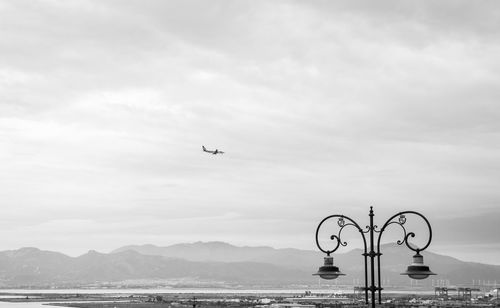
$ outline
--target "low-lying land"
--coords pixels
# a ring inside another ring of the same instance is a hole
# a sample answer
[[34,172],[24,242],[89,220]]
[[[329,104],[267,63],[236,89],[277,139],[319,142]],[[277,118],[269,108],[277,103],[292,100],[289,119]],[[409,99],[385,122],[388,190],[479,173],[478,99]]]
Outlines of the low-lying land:
[[[347,294],[317,293],[306,292],[301,294],[298,290],[297,294],[283,293],[262,293],[258,294],[220,293],[175,293],[127,294],[123,293],[109,294],[86,294],[75,293],[71,294],[51,293],[0,293],[0,301],[13,303],[30,302],[63,307],[88,308],[152,308],[183,307],[204,308],[227,307],[341,307],[365,307],[364,300],[364,294],[354,293]],[[499,307],[500,303],[496,298],[478,295],[470,298],[449,297],[445,298],[433,294],[421,295],[386,292],[383,297],[383,306],[390,307],[405,307],[409,306],[420,307],[459,307],[463,306],[486,307]]]

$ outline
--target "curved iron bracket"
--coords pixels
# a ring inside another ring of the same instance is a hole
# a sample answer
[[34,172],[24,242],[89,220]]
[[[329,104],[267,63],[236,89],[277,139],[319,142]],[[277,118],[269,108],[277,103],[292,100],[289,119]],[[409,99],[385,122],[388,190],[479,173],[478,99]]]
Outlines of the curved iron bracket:
[[[318,249],[329,256],[330,254],[334,252],[341,246],[347,246],[347,241],[343,241],[341,236],[344,229],[346,227],[352,226],[358,230],[362,236],[364,244],[365,252],[367,248],[366,241],[364,233],[370,232],[369,230],[365,231],[352,219],[344,215],[330,215],[322,220],[319,224],[316,231],[316,242]],[[333,249],[325,249],[320,245],[319,240],[319,232],[323,223],[332,218],[338,218],[337,224],[340,228],[337,234],[330,235],[330,240],[335,241]]]
[[[377,247],[379,251],[380,247],[380,243],[382,235],[385,230],[388,226],[393,224],[397,225],[401,227],[403,231],[403,236],[402,240],[398,240],[397,243],[399,245],[405,244],[410,250],[415,251],[418,255],[422,251],[426,249],[430,244],[432,239],[432,230],[431,226],[429,222],[425,216],[417,212],[413,211],[403,211],[405,212],[400,212],[396,214],[387,220],[383,226],[380,231],[376,231],[379,233]],[[420,217],[424,220],[427,225],[429,233],[429,238],[426,244],[421,248],[415,248],[410,245],[409,238],[415,237],[415,232],[407,232],[405,226],[406,220],[407,222],[406,214],[412,214],[416,215]],[[397,221],[393,220],[398,217]]]

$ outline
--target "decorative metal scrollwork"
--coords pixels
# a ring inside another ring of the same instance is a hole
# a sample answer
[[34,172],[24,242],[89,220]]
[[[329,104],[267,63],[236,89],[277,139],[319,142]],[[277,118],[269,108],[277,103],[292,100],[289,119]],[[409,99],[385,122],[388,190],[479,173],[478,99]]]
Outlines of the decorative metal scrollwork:
[[[330,254],[334,252],[341,246],[347,246],[348,242],[342,240],[342,231],[347,227],[351,226],[358,230],[362,235],[365,247],[366,252],[366,240],[364,236],[365,231],[362,230],[357,223],[350,218],[346,216],[342,215],[331,215],[322,220],[318,226],[316,232],[316,243],[318,247],[321,251],[325,253],[329,256]],[[325,249],[320,245],[319,240],[319,232],[324,222],[333,218],[337,218],[337,224],[339,228],[338,233],[330,236],[330,239],[335,242],[332,249]]]
[[[424,250],[429,246],[432,239],[432,231],[431,226],[428,220],[421,214],[417,212],[413,211],[404,211],[406,212],[401,212],[395,215],[388,219],[380,231],[378,241],[378,245],[380,248],[380,240],[382,234],[389,225],[395,224],[401,227],[403,231],[403,238],[395,243],[399,245],[405,244],[409,249],[418,253]],[[427,243],[421,248],[416,247],[415,245],[411,245],[409,241],[409,237],[414,238],[416,233],[412,232],[407,232],[405,225],[407,221],[406,214],[412,214],[416,215],[420,217],[424,220],[427,225],[429,233],[429,238]],[[398,217],[397,221],[393,220]]]

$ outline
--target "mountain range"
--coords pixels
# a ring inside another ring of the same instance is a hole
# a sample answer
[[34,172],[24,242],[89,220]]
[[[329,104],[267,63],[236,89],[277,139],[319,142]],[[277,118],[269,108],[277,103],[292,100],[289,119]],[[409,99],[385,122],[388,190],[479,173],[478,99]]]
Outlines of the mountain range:
[[[322,265],[324,255],[316,251],[293,249],[277,249],[269,247],[240,247],[221,242],[197,242],[188,244],[179,244],[163,247],[151,245],[135,245],[122,247],[109,253],[101,253],[92,251],[77,257],[72,257],[56,252],[40,250],[36,248],[25,248],[0,252],[0,287],[7,288],[30,287],[71,287],[112,285],[117,286],[148,286],[161,284],[175,287],[190,286],[244,287],[261,286],[287,287],[301,285],[318,285],[318,278],[311,275]],[[495,281],[500,282],[500,266],[461,261],[451,257],[424,251],[424,261],[438,275],[424,281],[429,287],[433,282],[447,280],[454,284],[471,284],[472,280]],[[411,262],[412,252],[395,244],[386,244],[381,249],[384,254],[381,259],[383,281],[389,285],[410,285],[409,279],[401,274]],[[364,277],[362,250],[357,249],[344,253],[334,254],[335,263],[346,275],[337,282],[342,284],[363,283]]]

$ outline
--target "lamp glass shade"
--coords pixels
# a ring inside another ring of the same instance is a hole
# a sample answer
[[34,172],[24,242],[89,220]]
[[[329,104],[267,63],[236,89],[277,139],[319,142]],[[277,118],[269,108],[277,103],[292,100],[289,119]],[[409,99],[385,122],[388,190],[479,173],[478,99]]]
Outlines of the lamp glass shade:
[[324,266],[319,267],[318,272],[312,275],[317,275],[324,279],[330,280],[335,279],[339,276],[344,275],[346,275],[340,272],[339,268],[333,265],[333,257],[328,256],[324,258]]
[[429,266],[424,265],[423,260],[423,256],[418,253],[417,254],[413,256],[413,260],[412,264],[408,266],[406,272],[400,274],[403,275],[408,275],[410,278],[419,280],[424,279],[431,275],[437,275],[431,271],[430,270]]

